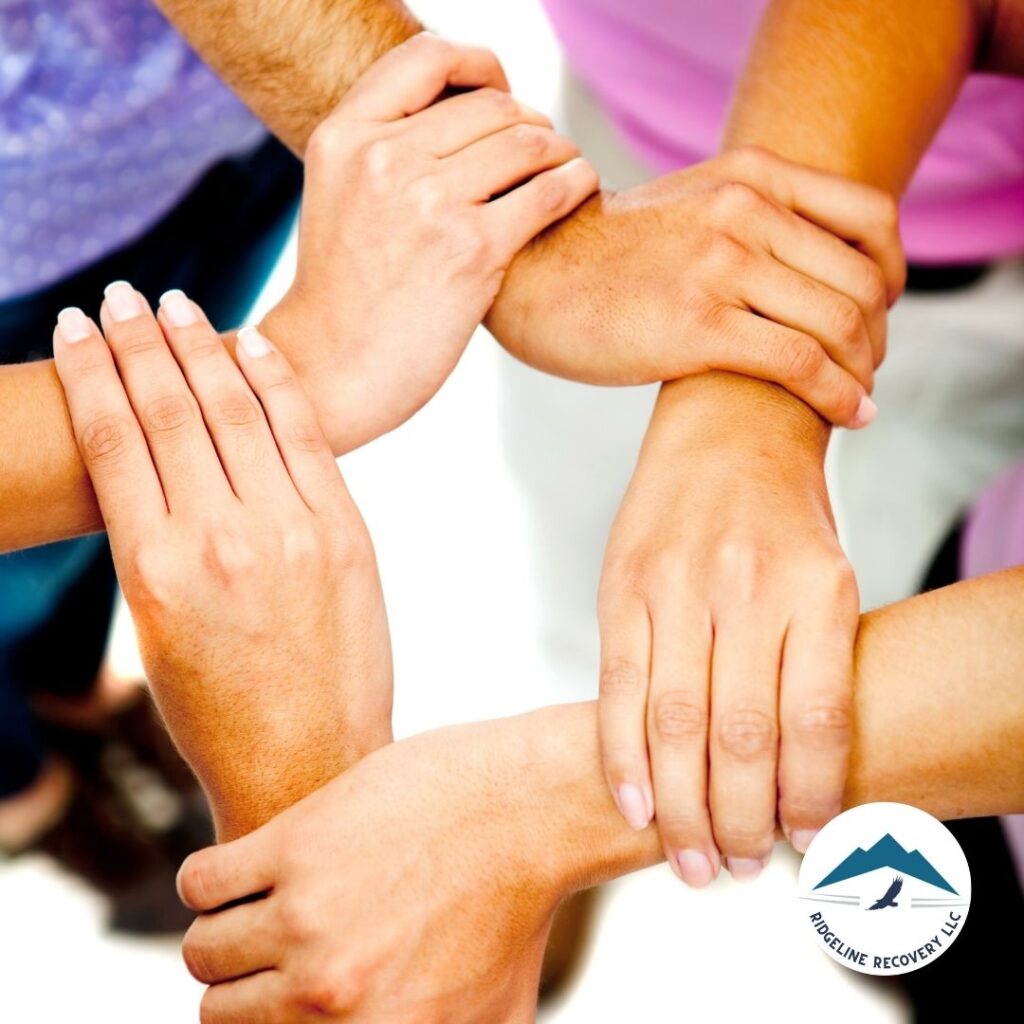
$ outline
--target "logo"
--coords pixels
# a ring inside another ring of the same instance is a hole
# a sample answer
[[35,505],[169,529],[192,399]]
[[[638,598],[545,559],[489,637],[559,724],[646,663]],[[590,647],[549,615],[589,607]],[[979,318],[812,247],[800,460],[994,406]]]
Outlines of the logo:
[[965,856],[953,835],[931,815],[911,806],[894,803],[872,803],[846,811],[827,824],[810,844],[800,869],[798,906],[808,935],[835,961],[858,972],[876,975],[898,975],[922,968],[946,951],[963,930],[971,899],[970,871]]

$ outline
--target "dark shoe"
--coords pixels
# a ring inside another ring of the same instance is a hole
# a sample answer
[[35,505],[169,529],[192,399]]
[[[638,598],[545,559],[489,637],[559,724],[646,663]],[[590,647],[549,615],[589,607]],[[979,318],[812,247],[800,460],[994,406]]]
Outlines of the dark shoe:
[[546,949],[540,978],[539,999],[540,1003],[549,1002],[563,994],[576,975],[587,951],[599,889],[593,888],[576,893],[561,905],[556,913]]

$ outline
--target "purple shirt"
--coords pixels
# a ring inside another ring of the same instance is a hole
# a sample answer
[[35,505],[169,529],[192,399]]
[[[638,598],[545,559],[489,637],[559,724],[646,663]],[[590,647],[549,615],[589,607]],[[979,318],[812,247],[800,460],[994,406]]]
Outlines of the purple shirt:
[[[713,155],[719,146],[730,96],[767,0],[543,0],[572,67],[596,93],[627,144],[657,172],[669,172]],[[969,80],[919,168],[903,202],[902,229],[908,256],[918,262],[982,261],[1024,252],[1024,81],[977,74]]]
[[263,135],[260,125],[147,0],[0,0],[0,301],[40,289],[132,241],[162,217],[216,160],[252,147]]

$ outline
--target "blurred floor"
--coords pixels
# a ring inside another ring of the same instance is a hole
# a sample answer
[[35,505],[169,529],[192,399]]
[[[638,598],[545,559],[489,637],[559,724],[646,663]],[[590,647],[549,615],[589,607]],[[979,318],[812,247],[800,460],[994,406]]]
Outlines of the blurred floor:
[[[390,612],[396,664],[396,730],[400,736],[449,722],[507,715],[550,702],[552,690],[537,644],[523,518],[513,482],[504,469],[495,413],[497,359],[505,358],[482,331],[458,370],[436,401],[401,431],[342,461],[346,477],[375,537]],[[794,862],[780,847],[769,869],[756,884],[742,887],[724,879],[704,893],[687,892],[664,865],[631,877],[606,890],[599,914],[599,933],[582,976],[568,998],[542,1016],[546,1024],[590,1024],[604,1020],[737,1022],[784,1016],[789,1024],[874,1022],[893,1024],[906,1020],[905,1010],[829,960],[795,930]],[[195,1020],[201,990],[183,970],[174,941],[130,941],[102,934],[100,902],[39,858],[0,866],[0,1021],[4,1024],[63,1024],[98,1021],[108,1024],[181,1024]],[[414,6],[432,27],[461,38],[482,41],[500,50],[518,94],[531,104],[550,111],[557,77],[556,50],[536,0],[471,5],[459,0],[424,0]],[[115,632],[114,655],[123,668],[136,663],[130,624],[122,613]],[[291,271],[286,258],[262,302],[279,292]]]

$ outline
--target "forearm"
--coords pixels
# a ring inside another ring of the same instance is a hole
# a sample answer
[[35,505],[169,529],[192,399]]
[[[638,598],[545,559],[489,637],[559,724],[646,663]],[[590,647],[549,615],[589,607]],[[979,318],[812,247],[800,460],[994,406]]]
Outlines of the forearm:
[[[942,819],[1021,812],[1024,808],[1024,650],[1024,569],[1016,569],[927,594],[863,616],[856,649],[853,751],[844,805],[890,800],[916,805]],[[604,881],[657,862],[664,856],[655,827],[637,833],[626,827],[610,796],[601,771],[595,703],[550,708],[519,720],[532,734],[530,755],[539,774],[549,781],[540,817],[549,824],[543,845],[552,859],[551,871],[564,892]]]
[[62,390],[51,360],[0,367],[0,404],[4,417],[3,439],[0,443],[0,553],[92,532],[103,528],[97,503],[75,441]]
[[986,36],[993,5],[989,0],[905,0],[895,5],[888,0],[774,0],[762,21],[735,94],[724,145],[760,144],[786,157],[901,194],[979,54],[980,41]]
[[276,135],[299,154],[303,153],[311,132],[337,104],[356,78],[381,55],[423,28],[400,0],[290,0],[284,4],[274,0],[156,0],[158,6],[206,61]]

